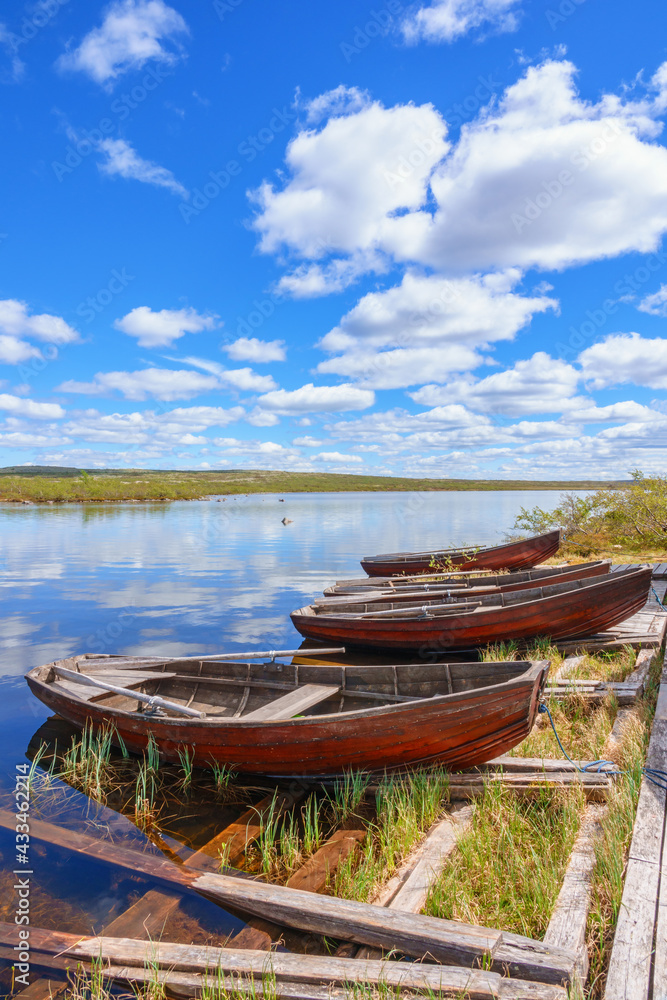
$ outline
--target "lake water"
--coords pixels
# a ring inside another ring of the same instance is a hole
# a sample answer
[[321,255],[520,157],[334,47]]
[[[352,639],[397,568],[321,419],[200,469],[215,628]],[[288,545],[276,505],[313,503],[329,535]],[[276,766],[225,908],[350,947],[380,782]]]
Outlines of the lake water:
[[[371,553],[503,542],[521,507],[554,508],[560,492],[504,492],[297,494],[261,495],[195,502],[67,505],[0,505],[1,570],[0,657],[0,790],[14,784],[15,766],[25,761],[29,743],[50,714],[29,692],[21,676],[31,667],[77,652],[192,654],[299,647],[301,639],[289,621],[289,612],[307,603],[335,578],[362,576],[358,559]],[[43,910],[49,913],[48,899],[67,899],[59,926],[79,934],[122,907],[136,889],[97,864],[74,865],[69,854],[48,849],[48,875],[42,870]],[[13,836],[0,828],[0,920],[13,920],[10,900]],[[59,821],[81,830],[91,823],[89,804],[83,795],[73,796]],[[126,820],[130,838],[136,834]]]

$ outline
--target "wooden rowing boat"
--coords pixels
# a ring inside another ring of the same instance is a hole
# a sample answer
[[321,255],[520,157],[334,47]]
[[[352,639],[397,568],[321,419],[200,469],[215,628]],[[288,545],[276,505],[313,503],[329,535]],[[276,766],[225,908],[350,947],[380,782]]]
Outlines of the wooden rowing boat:
[[611,563],[607,561],[597,561],[592,563],[488,576],[468,576],[465,582],[419,584],[416,579],[409,585],[397,587],[387,586],[356,590],[349,594],[336,594],[317,599],[313,603],[318,610],[356,610],[359,603],[370,606],[358,610],[370,610],[371,605],[422,603],[446,602],[453,598],[468,600],[480,595],[524,590],[537,586],[548,586],[555,583],[602,576],[609,573]]
[[425,655],[431,650],[472,647],[500,641],[528,639],[538,636],[546,636],[556,639],[595,634],[611,627],[640,610],[646,603],[651,585],[652,567],[628,569],[607,576],[573,581],[506,593],[500,593],[431,606],[359,613],[320,613],[312,605],[293,612],[291,616],[294,625],[303,636],[321,641],[333,640],[354,646],[366,646],[393,649],[418,649]]
[[533,581],[538,581],[547,576],[569,573],[573,570],[587,567],[587,575],[603,574],[610,571],[611,564],[610,560],[599,560],[591,563],[574,565],[566,564],[555,566],[544,566],[528,570],[508,571],[494,574],[488,571],[473,573],[458,572],[436,573],[379,577],[369,577],[341,580],[323,590],[324,596],[351,595],[377,590],[390,590],[394,592],[418,588],[440,587],[463,588],[482,586],[495,586],[505,582],[529,583]]
[[506,569],[518,569],[537,565],[556,553],[560,543],[560,529],[548,533],[491,547],[471,547],[464,549],[451,549],[423,552],[389,553],[364,558],[361,562],[362,569],[370,576],[386,576],[402,574],[417,574],[458,568],[495,570]]
[[[106,725],[134,753],[144,752],[151,733],[164,759],[178,763],[178,750],[191,747],[196,765],[210,767],[213,761],[250,773],[278,775],[332,775],[350,768],[391,769],[437,762],[454,769],[484,762],[513,747],[530,732],[548,673],[548,661],[481,663],[430,663],[362,666],[337,664],[319,665],[170,660],[133,669],[127,657],[114,667],[114,657],[97,660],[81,657],[54,662],[32,670],[25,676],[33,693],[61,717],[82,728],[89,721],[96,730]],[[149,696],[169,706],[159,712],[142,710]]]

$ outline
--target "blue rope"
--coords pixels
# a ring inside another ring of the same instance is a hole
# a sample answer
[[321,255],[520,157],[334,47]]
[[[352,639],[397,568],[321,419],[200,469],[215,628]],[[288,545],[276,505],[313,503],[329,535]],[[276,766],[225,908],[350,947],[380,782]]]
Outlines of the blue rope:
[[[551,726],[559,747],[564,756],[574,767],[579,773],[591,773],[593,768],[597,774],[603,772],[613,777],[627,776],[630,772],[618,769],[615,762],[601,759],[590,762],[580,767],[568,754],[564,748],[557,731],[550,711],[546,703],[542,702],[538,708],[538,713],[547,713]],[[648,781],[660,788],[667,791],[667,772],[658,769],[650,768],[643,766],[640,771]],[[609,767],[615,770],[603,770]]]
[[667,613],[667,607],[665,607],[661,599],[652,585],[651,588],[652,592],[660,608],[663,613]]

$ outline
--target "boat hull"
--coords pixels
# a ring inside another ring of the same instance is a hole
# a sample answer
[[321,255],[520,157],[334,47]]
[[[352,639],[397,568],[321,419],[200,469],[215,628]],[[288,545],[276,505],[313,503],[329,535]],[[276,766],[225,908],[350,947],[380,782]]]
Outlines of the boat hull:
[[560,544],[560,530],[501,545],[487,548],[449,551],[445,550],[419,553],[406,553],[368,557],[361,561],[362,568],[370,576],[389,576],[403,574],[411,575],[434,572],[434,568],[440,565],[447,570],[463,567],[467,570],[480,569],[488,570],[519,569],[535,566],[556,554]]
[[[298,631],[306,638],[364,647],[418,650],[425,655],[429,651],[480,646],[501,641],[529,639],[546,635],[554,639],[571,638],[603,632],[636,613],[645,605],[651,584],[652,570],[648,568],[611,574],[599,581],[582,580],[550,588],[555,591],[564,588],[564,592],[504,605],[481,606],[471,610],[448,609],[446,614],[438,616],[434,607],[421,617],[399,617],[371,618],[318,613],[312,606],[292,613],[292,621]],[[535,595],[537,590],[524,592]]]
[[[531,731],[550,665],[545,660],[519,666],[520,673],[501,683],[369,710],[299,718],[280,722],[244,722],[242,718],[223,721],[151,717],[88,702],[60,691],[57,685],[39,679],[39,667],[26,676],[33,694],[60,716],[76,726],[112,727],[129,750],[142,754],[152,733],[163,759],[177,763],[179,749],[193,748],[195,765],[209,767],[215,762],[236,768],[242,773],[277,775],[337,775],[351,768],[366,770],[397,770],[436,763],[452,770],[480,764],[512,748]],[[427,665],[378,669],[412,671],[415,678],[426,678],[443,666]],[[309,668],[319,677],[340,677],[340,667]],[[495,667],[500,674],[512,664],[488,664],[490,679]],[[472,665],[462,664],[462,676]]]

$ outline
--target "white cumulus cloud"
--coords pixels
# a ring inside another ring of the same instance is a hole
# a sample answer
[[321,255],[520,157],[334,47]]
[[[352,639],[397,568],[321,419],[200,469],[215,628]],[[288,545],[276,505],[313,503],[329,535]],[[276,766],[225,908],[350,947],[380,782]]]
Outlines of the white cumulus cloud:
[[278,286],[293,295],[311,295],[340,290],[361,273],[386,270],[391,263],[423,265],[441,274],[513,268],[560,269],[633,251],[650,252],[667,230],[667,150],[656,140],[662,130],[663,84],[654,76],[641,100],[630,100],[608,92],[595,103],[580,97],[575,82],[577,68],[565,59],[550,59],[529,69],[464,127],[452,147],[440,112],[431,105],[383,107],[379,102],[329,119],[319,130],[301,130],[286,151],[287,179],[280,188],[265,182],[253,195],[259,209],[253,225],[260,234],[260,249],[286,258],[289,269]]
[[20,417],[38,420],[50,420],[59,419],[65,416],[65,411],[59,404],[51,403],[42,403],[8,394],[0,394],[0,409]]
[[140,346],[150,348],[170,346],[186,333],[193,333],[213,329],[216,325],[216,317],[200,314],[192,308],[154,311],[145,305],[134,309],[125,316],[114,322],[114,328],[136,338]]
[[76,48],[60,56],[56,65],[62,70],[83,72],[102,86],[112,85],[117,78],[131,70],[139,70],[150,61],[172,66],[183,54],[176,44],[170,50],[164,46],[165,41],[173,42],[177,36],[189,33],[187,24],[179,13],[161,0],[117,0],[106,9],[102,24],[88,33]]
[[498,31],[507,32],[516,30],[518,26],[517,7],[520,0],[434,0],[431,4],[420,7],[408,15],[402,23],[402,29],[407,42],[414,43],[423,40],[434,42],[451,42],[482,26]]
[[250,338],[242,337],[229,344],[223,345],[223,350],[231,358],[238,361],[247,360],[256,363],[264,363],[284,361],[286,357],[286,351],[284,341],[280,340],[268,341],[263,341],[257,338]]
[[344,464],[349,463],[362,463],[363,461],[362,457],[357,455],[351,455],[335,451],[330,452],[322,452],[312,456],[312,460],[330,463]]
[[564,361],[552,358],[544,352],[538,352],[528,359],[517,361],[512,368],[492,374],[482,379],[470,378],[452,381],[444,385],[428,384],[409,394],[413,400],[422,405],[432,407],[447,403],[461,403],[476,411],[513,416],[532,414],[560,412],[574,405],[576,389],[582,374]]
[[624,334],[613,334],[582,352],[578,359],[586,379],[594,389],[601,389],[609,386],[627,383],[658,389],[667,389],[667,340],[660,338],[644,338],[638,332]]
[[281,414],[299,414],[313,412],[337,412],[366,409],[374,404],[376,395],[371,391],[347,384],[332,386],[316,386],[311,383],[291,391],[283,389],[269,392],[259,397],[258,403],[261,408]]
[[[355,265],[344,275],[346,284],[363,271],[383,268],[383,262],[375,258],[382,241],[395,231],[397,242],[410,227],[413,213],[425,203],[430,172],[447,150],[446,124],[432,105],[401,105],[388,109],[376,102],[353,113],[330,118],[321,130],[302,130],[288,146],[286,159],[291,178],[281,191],[266,182],[253,194],[259,210],[253,225],[261,235],[260,249],[270,254],[286,247],[298,258],[315,263],[331,250],[352,256]],[[307,267],[296,273],[302,282],[311,280]]]

